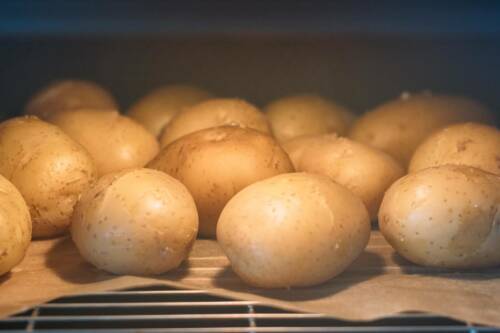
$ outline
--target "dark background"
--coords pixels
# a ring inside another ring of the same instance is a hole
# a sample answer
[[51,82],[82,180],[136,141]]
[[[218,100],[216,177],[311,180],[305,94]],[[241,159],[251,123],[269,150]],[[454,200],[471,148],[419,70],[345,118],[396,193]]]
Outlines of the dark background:
[[239,96],[261,105],[274,98],[293,93],[315,92],[331,97],[360,112],[406,91],[427,90],[467,95],[483,101],[496,111],[500,110],[500,1],[426,1],[422,2],[392,1],[334,2],[328,1],[254,1],[250,2],[204,1],[160,2],[136,1],[7,1],[0,3],[0,96],[2,117],[20,113],[30,95],[49,81],[62,78],[80,78],[94,80],[111,90],[117,97],[123,109],[149,90],[161,84],[176,83],[195,83],[222,96]]

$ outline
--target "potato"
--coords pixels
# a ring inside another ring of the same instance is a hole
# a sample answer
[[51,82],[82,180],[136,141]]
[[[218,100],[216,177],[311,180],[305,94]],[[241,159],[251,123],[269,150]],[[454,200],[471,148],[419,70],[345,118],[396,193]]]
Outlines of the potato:
[[367,144],[384,151],[396,158],[403,166],[407,167],[412,155],[419,144],[434,131],[450,124],[467,121],[488,122],[493,121],[493,116],[483,105],[473,100],[457,96],[423,94],[412,95],[404,94],[399,99],[393,100],[379,106],[373,110],[366,113],[357,120],[352,127],[349,135],[351,139]]
[[379,207],[386,189],[395,181],[405,174],[404,170],[393,157],[379,150],[333,134],[325,134],[327,135],[299,137],[282,145],[291,158],[296,170],[300,171],[323,174],[348,189],[361,198],[367,209],[372,220],[376,220]]
[[409,167],[409,172],[413,172],[430,167],[448,164],[466,165],[475,167],[495,174],[500,175],[500,131],[494,127],[489,126],[476,123],[464,123],[449,126],[438,131],[427,138],[416,150],[411,160]]
[[279,142],[285,142],[294,138],[306,135],[316,135],[334,132],[341,135],[346,134],[354,118],[354,114],[345,108],[336,104],[332,101],[316,95],[298,95],[279,99],[269,104],[265,107],[265,111],[271,124],[273,134]]
[[184,108],[198,103],[211,97],[210,93],[204,90],[194,86],[184,85],[170,85],[155,89],[132,105],[128,111],[127,115],[142,125],[156,137],[158,137],[165,126],[169,123],[173,116]]
[[408,175],[394,183],[385,194],[379,213],[379,221],[380,229],[387,240],[401,256],[416,264],[427,266],[461,269],[496,266],[500,264],[500,177],[472,167],[464,166],[447,165],[422,170]]
[[58,126],[72,138],[86,148],[96,163],[98,174],[102,175],[130,168],[142,167],[152,159],[159,151],[158,141],[143,127],[129,118],[121,115],[116,110],[103,110],[82,109],[78,110],[66,111],[53,113],[47,120]]
[[195,204],[187,189],[178,181],[162,172],[146,169],[131,169],[103,176],[94,187],[85,192],[75,209],[71,229],[72,238],[82,256],[88,261],[100,269],[117,274],[151,275],[164,273],[178,266],[187,256],[196,238],[198,227],[198,218]]
[[29,101],[25,109],[25,113],[37,116],[45,120],[52,112],[63,110],[68,110],[82,108],[107,109],[117,109],[117,103],[109,92],[100,86],[93,82],[81,80],[63,80],[56,81],[48,85],[36,93]]
[[148,166],[165,172],[180,180],[189,190],[193,196],[197,206],[200,219],[200,235],[206,237],[214,237],[218,218],[223,208],[232,196],[251,183],[282,173],[293,171],[293,167],[287,155],[272,137],[251,129],[244,129],[232,126],[223,126],[195,132],[183,137],[164,148]]
[[56,127],[35,117],[30,116],[10,119],[0,124],[0,173],[15,185],[24,198],[29,208],[33,225],[33,238],[56,236],[62,234],[67,230],[74,207],[82,192],[87,189],[96,177],[96,169],[93,161],[87,151]]
[[25,255],[31,240],[32,232],[32,225],[28,207],[21,194],[14,185],[1,175],[0,178],[0,276],[10,271],[15,266],[21,262]]
[[162,148],[170,143],[183,136],[196,131],[204,129],[226,125],[238,126],[244,128],[251,128],[264,133],[270,133],[270,128],[266,116],[255,107],[244,100],[226,98],[224,99],[211,99],[182,110],[181,112],[177,114],[165,128],[160,138],[160,144]]
[[368,243],[370,232],[370,226],[368,214],[360,199],[343,187],[320,175],[304,173],[290,173],[276,176],[253,184],[243,189],[230,200],[222,212],[217,227],[217,239],[223,250],[230,260],[232,269],[245,282],[253,286],[264,288],[281,288],[311,286],[324,282],[341,273],[360,255]]

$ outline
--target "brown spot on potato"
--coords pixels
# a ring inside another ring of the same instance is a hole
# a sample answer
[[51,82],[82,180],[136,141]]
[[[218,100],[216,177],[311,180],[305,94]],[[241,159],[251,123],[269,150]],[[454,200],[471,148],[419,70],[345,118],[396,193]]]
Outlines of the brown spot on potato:
[[465,139],[465,140],[458,141],[456,146],[457,148],[457,152],[461,152],[466,150],[467,149],[467,145],[471,143],[474,143],[474,141],[470,139]]

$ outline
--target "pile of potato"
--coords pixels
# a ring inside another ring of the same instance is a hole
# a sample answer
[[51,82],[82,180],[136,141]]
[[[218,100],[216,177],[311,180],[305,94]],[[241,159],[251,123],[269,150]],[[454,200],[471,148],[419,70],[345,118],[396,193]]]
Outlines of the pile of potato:
[[69,232],[81,255],[98,268],[117,274],[147,275],[164,273],[177,267],[187,257],[196,237],[216,238],[228,258],[235,273],[248,284],[264,288],[310,286],[324,282],[341,273],[364,251],[369,239],[372,224],[378,222],[381,232],[400,255],[419,265],[459,269],[500,265],[500,133],[490,110],[474,100],[456,96],[406,93],[359,116],[333,101],[317,95],[288,96],[272,102],[261,110],[244,100],[218,97],[198,87],[183,85],[166,86],[155,90],[138,101],[124,114],[119,113],[116,102],[109,92],[94,83],[80,80],[54,82],[36,94],[26,105],[25,115],[0,123],[0,274],[6,273],[23,259],[31,240],[59,236]]

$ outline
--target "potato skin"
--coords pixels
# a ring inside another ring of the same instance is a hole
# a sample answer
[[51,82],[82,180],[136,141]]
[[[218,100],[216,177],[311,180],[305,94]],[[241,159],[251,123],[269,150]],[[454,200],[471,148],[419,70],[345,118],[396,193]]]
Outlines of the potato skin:
[[15,266],[21,262],[25,255],[31,241],[32,231],[32,225],[28,207],[21,194],[14,185],[1,175],[0,178],[0,276],[10,271]]
[[354,123],[350,131],[349,137],[354,140],[375,147],[388,153],[395,158],[406,168],[415,150],[422,141],[434,131],[451,124],[461,122],[472,121],[488,123],[494,121],[494,117],[486,107],[475,101],[464,97],[443,95],[432,95],[423,93],[408,96],[404,94],[400,98],[387,102],[364,114]]
[[46,119],[53,112],[64,110],[70,110],[82,108],[107,109],[117,109],[117,103],[111,94],[103,88],[95,83],[90,81],[78,80],[63,80],[53,82],[40,90],[30,99],[25,109],[25,114],[35,115],[42,119]]
[[155,89],[134,103],[127,112],[127,115],[142,125],[156,137],[158,137],[163,129],[177,113],[181,111],[183,108],[188,107],[210,98],[212,95],[208,92],[195,86],[185,85],[169,85]]
[[312,135],[319,135],[334,132],[340,135],[346,134],[355,117],[349,110],[339,105],[328,99],[315,95],[305,94],[300,95],[284,97],[268,104],[264,109],[271,124],[272,131],[277,140],[282,143],[301,136]]
[[152,159],[159,152],[159,146],[157,140],[144,127],[127,117],[121,115],[115,110],[103,110],[82,109],[78,110],[66,111],[53,113],[47,120],[60,128],[73,139],[82,145],[90,154],[95,162],[99,176],[109,173],[131,168],[142,167]]
[[0,124],[0,173],[14,184],[23,196],[29,208],[33,225],[33,238],[50,237],[62,234],[67,231],[73,209],[81,194],[96,179],[96,170],[93,160],[84,148],[75,142],[58,128],[35,117],[34,116],[13,118]]
[[264,133],[271,133],[270,127],[266,117],[260,110],[253,105],[241,99],[223,98],[217,98],[205,101],[184,109],[175,116],[164,130],[160,138],[160,146],[164,147],[179,138],[190,133],[200,130],[215,127],[228,125],[254,129]]
[[262,288],[279,288],[312,286],[324,282],[341,273],[361,254],[368,242],[370,234],[370,225],[367,211],[360,199],[343,187],[333,182],[325,176],[305,173],[290,173],[276,176],[253,184],[243,189],[230,200],[221,214],[217,228],[217,240],[230,260],[232,268],[241,279],[250,285]]
[[390,185],[405,174],[404,170],[394,158],[379,150],[333,134],[300,137],[287,142],[283,146],[291,158],[296,170],[306,172],[323,174],[339,184],[344,186],[362,199],[369,213],[371,220],[376,220],[379,207],[385,192]]
[[416,150],[411,160],[409,167],[409,172],[413,172],[430,167],[438,166],[447,164],[466,165],[478,168],[495,174],[500,176],[500,132],[497,128],[477,123],[463,123],[446,127],[436,132],[427,138]]
[[195,200],[200,218],[200,235],[206,237],[215,237],[217,219],[224,206],[234,194],[253,182],[279,174],[294,171],[288,156],[272,137],[251,129],[244,129],[232,126],[222,126],[192,133],[177,140],[163,149],[154,160],[149,163],[148,167],[165,172],[180,180],[189,189]]
[[379,213],[379,221],[380,229],[387,240],[399,254],[414,263],[425,266],[464,269],[490,267],[500,264],[500,177],[469,166],[447,165],[426,169],[410,174],[394,183],[385,194]]
[[105,175],[90,189],[82,197],[75,209],[71,230],[72,239],[83,257],[98,268],[116,274],[150,275],[163,273],[177,267],[187,256],[196,238],[198,227],[198,218],[195,204],[187,189],[177,180],[159,171],[147,169],[133,169]]

